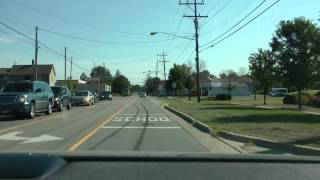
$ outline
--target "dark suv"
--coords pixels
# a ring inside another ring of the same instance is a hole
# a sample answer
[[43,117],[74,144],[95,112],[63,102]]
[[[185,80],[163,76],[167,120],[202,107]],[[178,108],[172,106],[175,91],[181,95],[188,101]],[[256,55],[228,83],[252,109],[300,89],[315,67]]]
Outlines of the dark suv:
[[66,86],[54,86],[50,88],[52,89],[54,96],[54,102],[53,109],[57,109],[59,111],[63,111],[64,106],[65,107],[69,110],[71,109],[71,94],[69,90]]
[[30,118],[34,118],[37,112],[44,112],[48,115],[52,113],[53,93],[51,89],[47,83],[39,81],[17,81],[15,82],[9,82],[4,86],[2,91],[0,94],[0,114],[14,114],[18,116],[21,116]]

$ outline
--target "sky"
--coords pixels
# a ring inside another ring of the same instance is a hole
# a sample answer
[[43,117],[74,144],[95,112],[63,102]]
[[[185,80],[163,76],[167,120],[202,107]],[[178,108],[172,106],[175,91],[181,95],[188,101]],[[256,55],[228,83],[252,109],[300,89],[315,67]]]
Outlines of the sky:
[[[67,76],[70,76],[70,58],[74,63],[72,74],[73,79],[78,79],[82,72],[89,74],[92,67],[100,65],[107,67],[114,75],[117,69],[129,79],[132,84],[142,84],[149,70],[153,71],[151,76],[155,76],[157,58],[161,59],[158,55],[164,52],[167,56],[166,73],[175,64],[189,63],[194,64],[195,54],[195,42],[191,40],[167,35],[159,33],[151,37],[150,32],[163,32],[193,38],[194,34],[194,25],[192,19],[183,17],[183,15],[192,15],[192,8],[184,5],[179,5],[179,0],[163,0],[159,1],[149,0],[67,0],[0,0],[0,21],[31,38],[35,38],[35,26],[39,27],[38,36],[40,47],[38,57],[38,64],[55,64],[57,79],[64,79],[64,47],[67,46]],[[303,16],[317,23],[320,13],[319,0],[281,0],[274,6],[255,20],[233,35],[211,48],[206,49],[204,45],[219,36],[234,25],[262,2],[264,0],[204,0],[204,4],[198,6],[199,13],[208,17],[199,19],[199,30],[200,58],[211,73],[217,75],[223,70],[232,69],[236,71],[241,67],[248,67],[248,57],[259,48],[267,49],[271,38],[281,20],[290,20],[296,17]],[[14,64],[30,64],[34,56],[34,41],[12,31],[0,24],[0,67],[10,67]],[[259,8],[233,30],[236,30],[277,0],[266,0]],[[163,64],[159,63],[159,78],[164,78]]]

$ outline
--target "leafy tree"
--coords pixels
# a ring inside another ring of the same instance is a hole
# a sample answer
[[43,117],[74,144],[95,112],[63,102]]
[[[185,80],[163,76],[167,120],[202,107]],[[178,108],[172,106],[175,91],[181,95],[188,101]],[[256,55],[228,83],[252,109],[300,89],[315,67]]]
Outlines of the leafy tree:
[[136,84],[132,86],[131,85],[130,91],[132,92],[137,91],[141,91],[142,87],[140,85]]
[[195,85],[195,81],[191,73],[187,76],[185,86],[188,90],[188,96],[190,102],[191,99],[191,90],[194,86]]
[[87,81],[88,80],[88,76],[83,72],[80,76],[80,80]]
[[127,88],[129,88],[130,84],[130,82],[127,77],[121,74],[119,70],[117,70],[116,74],[113,79],[112,84],[112,92],[121,94],[122,89]]
[[229,95],[231,96],[232,89],[233,91],[236,87],[237,82],[239,78],[238,77],[237,73],[235,71],[231,70],[226,70],[228,71],[222,71],[219,75],[223,82],[222,83],[224,84],[222,84],[224,88],[228,91]]
[[258,53],[253,53],[249,58],[249,64],[250,74],[255,84],[259,84],[262,88],[263,90],[264,100],[264,104],[266,104],[266,96],[268,92],[274,81],[275,73],[275,61],[273,57],[271,51],[267,50],[258,49]]
[[153,78],[154,77],[150,77],[146,79],[145,85],[146,93],[149,94],[155,94],[157,90],[157,86],[159,81],[160,81],[160,79],[155,77]]
[[279,24],[278,28],[275,33],[270,44],[272,51],[276,57],[277,69],[278,73],[282,80],[285,85],[290,86],[297,88],[298,92],[298,106],[301,110],[301,91],[305,88],[310,87],[315,78],[316,67],[318,66],[319,62],[319,30],[314,23],[310,20],[308,20],[303,17],[299,17],[292,20],[282,21]]
[[109,70],[107,69],[103,66],[96,66],[98,67],[94,67],[91,71],[90,75],[92,79],[98,78],[97,79],[101,78],[100,79],[100,82],[104,83],[111,84],[112,80],[112,76]]
[[185,88],[186,81],[190,71],[190,67],[189,67],[185,64],[180,65],[178,64],[174,64],[173,68],[170,69],[169,74],[169,82],[167,83],[171,83],[175,82],[176,84],[176,89],[179,90],[183,90],[181,89]]

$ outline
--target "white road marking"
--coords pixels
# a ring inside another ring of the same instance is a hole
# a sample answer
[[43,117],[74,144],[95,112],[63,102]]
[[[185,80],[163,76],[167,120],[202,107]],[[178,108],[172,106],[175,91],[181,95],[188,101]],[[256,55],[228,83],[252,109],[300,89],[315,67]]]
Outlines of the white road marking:
[[16,135],[23,133],[20,131],[16,131],[14,132],[13,132],[0,136],[0,140],[8,140],[15,141],[19,140],[24,142],[18,143],[20,144],[33,143],[38,142],[51,141],[58,140],[62,140],[63,138],[58,137],[44,134],[37,137],[20,137]]
[[121,116],[148,116],[146,115],[153,116],[165,116],[165,114],[159,113],[158,114],[156,113],[154,114],[118,114]]
[[109,129],[179,129],[182,127],[162,127],[146,126],[147,127],[141,126],[142,127],[138,126],[131,126],[127,127],[113,126],[107,126],[102,128]]
[[144,121],[142,122],[149,121],[154,122],[158,121],[162,122],[166,122],[170,121],[168,117],[163,117],[151,116],[147,118],[148,117],[143,117],[139,116],[135,117],[136,116],[116,116],[112,121],[116,122],[120,122],[125,121],[125,122],[132,121],[137,121],[135,122]]

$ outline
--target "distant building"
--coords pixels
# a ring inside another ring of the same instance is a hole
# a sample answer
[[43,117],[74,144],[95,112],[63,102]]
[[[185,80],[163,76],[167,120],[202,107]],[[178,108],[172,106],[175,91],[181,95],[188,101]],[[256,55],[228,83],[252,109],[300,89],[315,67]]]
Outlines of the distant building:
[[8,73],[10,70],[10,68],[0,68],[0,90],[4,84],[8,81]]
[[[0,71],[0,81],[10,81],[29,80],[35,80],[35,66],[33,65],[14,65],[10,68],[1,68]],[[37,65],[37,80],[46,82],[51,86],[55,85],[56,81],[56,74],[55,69],[53,64],[39,64],[41,65]]]
[[[208,90],[208,96],[210,97],[214,97],[219,94],[228,94],[228,92],[226,88],[223,86],[225,86],[222,79],[218,78],[217,79],[213,79],[210,83],[210,86]],[[235,86],[235,88],[231,91],[231,95],[234,96],[248,96],[251,94],[250,89],[247,84],[240,81],[241,82],[234,82]]]

